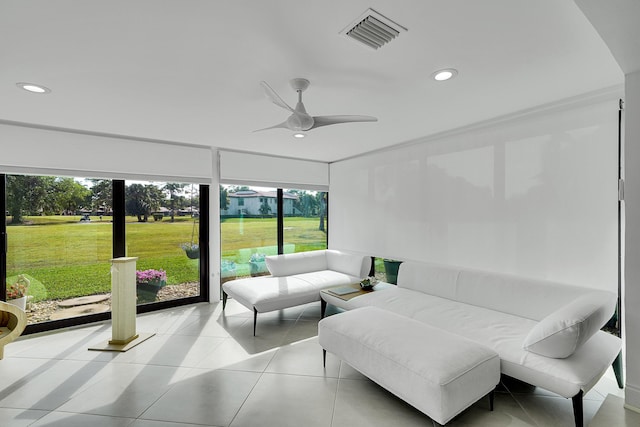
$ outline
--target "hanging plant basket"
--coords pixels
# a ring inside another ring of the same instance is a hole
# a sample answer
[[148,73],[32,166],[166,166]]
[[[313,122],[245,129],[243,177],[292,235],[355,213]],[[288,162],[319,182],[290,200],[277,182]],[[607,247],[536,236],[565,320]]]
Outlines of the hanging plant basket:
[[198,245],[193,245],[189,247],[183,245],[183,249],[189,259],[198,259],[200,255],[200,250]]
[[200,256],[200,249],[198,244],[194,242],[197,221],[195,217],[194,217],[192,230],[191,241],[190,243],[185,243],[180,246],[185,252],[185,253],[189,259],[198,259]]

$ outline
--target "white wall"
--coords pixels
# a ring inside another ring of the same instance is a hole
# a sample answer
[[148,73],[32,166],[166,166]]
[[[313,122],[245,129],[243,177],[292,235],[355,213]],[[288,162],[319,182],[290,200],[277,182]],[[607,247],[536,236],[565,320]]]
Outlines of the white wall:
[[493,123],[388,151],[380,152],[335,163],[330,166],[330,246],[378,256],[452,264],[617,290],[617,109],[620,90],[608,92]]
[[625,206],[626,228],[625,250],[626,254],[625,267],[625,284],[623,316],[625,320],[623,328],[626,347],[626,403],[635,409],[640,411],[640,365],[638,361],[640,350],[640,306],[640,169],[640,93],[640,70],[626,75],[625,102]]

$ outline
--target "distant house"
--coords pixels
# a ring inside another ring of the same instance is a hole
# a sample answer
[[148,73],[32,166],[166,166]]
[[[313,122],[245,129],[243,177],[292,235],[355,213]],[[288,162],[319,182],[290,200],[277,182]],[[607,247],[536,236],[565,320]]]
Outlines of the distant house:
[[[261,206],[265,205],[269,207],[267,215],[278,215],[277,198],[277,191],[271,191],[243,190],[227,194],[229,203],[227,210],[221,210],[221,215],[235,216],[240,215],[257,216],[264,215],[261,211]],[[294,207],[294,202],[299,198],[294,194],[283,192],[283,214],[286,216],[294,215],[297,211]]]

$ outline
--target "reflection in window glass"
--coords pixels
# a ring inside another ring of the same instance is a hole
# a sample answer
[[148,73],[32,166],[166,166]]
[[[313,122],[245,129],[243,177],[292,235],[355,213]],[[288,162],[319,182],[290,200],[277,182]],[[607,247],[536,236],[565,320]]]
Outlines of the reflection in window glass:
[[283,191],[284,231],[284,253],[312,251],[327,248],[327,227],[326,204],[327,192],[322,192],[290,189]]
[[138,304],[143,304],[200,295],[199,274],[199,185],[183,183],[125,181],[126,247],[127,256],[138,257],[136,266],[137,274],[137,292]]
[[264,260],[265,256],[277,254],[277,203],[270,202],[277,200],[277,189],[273,188],[222,185],[220,189],[221,264],[221,283],[239,277],[257,276],[269,274]]
[[111,310],[109,294],[111,289],[110,269],[112,256],[111,181],[105,180],[46,176],[6,175],[7,225],[8,248],[7,253],[7,296],[9,301],[26,308],[29,324],[62,319]]

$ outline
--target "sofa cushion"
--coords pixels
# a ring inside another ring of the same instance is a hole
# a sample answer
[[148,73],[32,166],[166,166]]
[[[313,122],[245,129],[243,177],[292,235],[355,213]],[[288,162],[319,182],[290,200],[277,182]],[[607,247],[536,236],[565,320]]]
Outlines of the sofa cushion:
[[308,303],[319,300],[319,291],[307,281],[298,278],[294,276],[290,277],[278,277],[265,276],[259,277],[240,279],[223,283],[223,291],[249,309],[255,308],[258,312],[266,312]]
[[327,260],[325,250],[313,251],[270,256],[265,257],[267,267],[272,275],[278,277],[289,276],[297,274],[323,270],[327,270]]
[[529,333],[524,340],[523,347],[527,351],[552,358],[565,358],[571,355],[599,330],[610,319],[614,312],[617,299],[615,294],[607,292],[592,292],[581,297],[555,311],[540,321]]
[[320,290],[336,286],[346,285],[356,283],[360,280],[358,276],[352,276],[338,271],[330,270],[323,270],[321,271],[315,271],[307,273],[301,273],[291,277],[301,280],[306,282],[319,292]]

